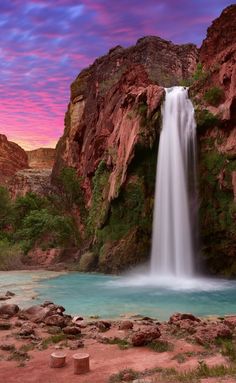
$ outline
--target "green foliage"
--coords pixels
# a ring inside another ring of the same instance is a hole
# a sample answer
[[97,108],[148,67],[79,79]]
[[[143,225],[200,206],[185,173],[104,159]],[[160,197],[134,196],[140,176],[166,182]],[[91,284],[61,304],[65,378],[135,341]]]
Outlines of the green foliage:
[[18,197],[15,202],[14,205],[13,218],[15,226],[18,227],[20,226],[22,221],[33,211],[38,211],[45,208],[49,206],[49,202],[47,199],[36,194],[31,192],[29,192],[24,196]]
[[38,243],[42,246],[45,238],[50,248],[51,244],[51,247],[59,245],[64,246],[68,245],[72,240],[76,241],[76,236],[73,224],[72,218],[67,216],[54,215],[50,213],[47,209],[40,210],[33,210],[23,219],[21,227],[16,233],[15,235],[18,240],[28,240],[31,246],[30,247]]
[[204,71],[202,63],[199,62],[194,73],[191,77],[184,79],[180,80],[179,85],[189,87],[192,86],[195,82],[200,81],[203,85],[209,76],[209,73],[205,71]]
[[96,260],[96,255],[92,252],[85,252],[81,257],[79,261],[78,267],[78,271],[85,272],[91,271],[96,264],[97,258]]
[[79,235],[77,226],[72,213],[69,209],[69,205],[78,204],[82,204],[82,194],[79,185],[79,181],[75,174],[73,169],[64,169],[61,176],[61,186],[63,190],[62,194],[58,194],[55,199],[48,195],[48,198],[39,196],[34,193],[27,193],[25,196],[19,197],[14,201],[10,200],[7,190],[0,186],[0,269],[4,270],[22,268],[23,257],[23,253],[27,253],[31,249],[36,246],[46,249],[53,247],[72,247],[77,245],[79,240]]
[[132,227],[142,223],[143,219],[145,219],[144,214],[143,208],[144,202],[144,192],[143,188],[142,179],[137,179],[136,182],[127,184],[125,188],[121,191],[119,197],[112,203],[108,221],[106,226],[97,231],[97,236],[100,241],[105,242],[108,237],[110,241],[111,240],[117,240],[128,233]]
[[200,182],[200,194],[201,198],[200,213],[200,218],[201,236],[203,244],[203,258],[207,268],[210,272],[228,276],[236,275],[236,263],[235,256],[236,250],[235,219],[235,204],[233,200],[232,179],[232,173],[236,168],[236,160],[230,160],[224,155],[218,151],[215,144],[217,137],[213,140],[202,143],[203,147],[201,150],[200,165],[200,171],[201,175]]
[[129,381],[131,381],[139,378],[140,375],[141,374],[136,371],[132,370],[134,369],[127,369],[129,368],[125,369],[116,374],[114,374],[110,377],[109,382],[110,383],[119,383],[124,381],[124,379],[125,377],[127,382],[127,376],[129,376]]
[[77,205],[78,206],[83,207],[84,203],[84,197],[83,192],[81,186],[81,178],[78,177],[74,168],[70,168],[69,167],[62,169],[62,170],[58,178],[58,182],[61,190],[61,198],[63,199],[64,207],[68,210],[72,209],[73,205]]
[[224,92],[222,89],[215,86],[207,90],[204,96],[204,98],[210,105],[214,106],[218,106],[223,99],[224,93]]
[[23,253],[21,250],[20,246],[16,244],[12,244],[6,239],[0,241],[0,270],[5,270],[3,271],[9,270],[22,268],[22,261]]
[[166,341],[158,340],[157,340],[148,344],[148,348],[149,348],[156,352],[160,353],[169,351],[173,351],[174,345]]
[[232,362],[236,362],[236,346],[235,342],[231,339],[226,339],[218,338],[216,342],[217,345],[220,346],[222,355],[227,356]]
[[193,80],[196,81],[205,81],[207,78],[209,74],[208,73],[204,71],[202,63],[198,62],[196,70],[193,76]]
[[101,161],[99,164],[94,176],[92,180],[93,185],[92,196],[92,201],[88,216],[87,225],[88,231],[91,233],[96,232],[97,228],[101,227],[103,225],[107,212],[106,188],[108,181],[109,176],[109,172],[104,161]]
[[208,128],[216,126],[219,124],[219,119],[206,109],[200,110],[202,109],[196,109],[195,112],[195,116],[198,128]]
[[115,344],[122,350],[123,350],[127,349],[131,347],[131,344],[125,339],[121,339],[116,337],[114,338],[107,338],[107,339],[106,343],[109,344]]
[[51,336],[47,338],[43,339],[43,342],[42,340],[41,345],[42,349],[47,349],[50,345],[60,343],[58,342],[65,341],[67,339],[67,335],[61,332],[61,333],[54,335]]
[[6,188],[0,186],[0,230],[4,229],[11,221],[10,216],[11,216],[12,208],[10,199],[9,194]]

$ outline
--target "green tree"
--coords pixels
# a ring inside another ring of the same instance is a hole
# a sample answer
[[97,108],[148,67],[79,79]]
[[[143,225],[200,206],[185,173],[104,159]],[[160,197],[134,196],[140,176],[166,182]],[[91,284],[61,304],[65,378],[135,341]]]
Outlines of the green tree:
[[33,210],[23,219],[22,226],[16,233],[16,240],[27,241],[29,248],[32,248],[34,245],[39,244],[44,247],[62,246],[75,245],[78,239],[78,235],[75,226],[71,217],[66,216],[54,215],[50,213],[46,208],[41,210]]
[[11,224],[12,212],[12,206],[8,191],[7,190],[7,189],[1,186],[0,187],[0,230],[4,229],[10,222]]
[[62,170],[58,178],[58,180],[59,186],[61,190],[61,194],[65,205],[66,210],[70,210],[74,207],[72,206],[75,205],[82,207],[84,206],[84,200],[83,191],[81,187],[81,178],[78,177],[75,169],[67,167]]

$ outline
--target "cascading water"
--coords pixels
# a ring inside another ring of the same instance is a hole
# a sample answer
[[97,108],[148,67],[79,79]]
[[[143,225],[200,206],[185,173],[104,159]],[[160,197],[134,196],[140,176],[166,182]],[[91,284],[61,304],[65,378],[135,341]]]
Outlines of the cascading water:
[[176,277],[192,278],[194,271],[194,256],[196,221],[196,160],[195,158],[196,126],[194,118],[194,108],[188,96],[188,89],[179,86],[165,89],[165,101],[163,105],[162,112],[163,123],[160,137],[157,167],[154,216],[152,242],[151,265],[151,273],[157,275],[161,278]]

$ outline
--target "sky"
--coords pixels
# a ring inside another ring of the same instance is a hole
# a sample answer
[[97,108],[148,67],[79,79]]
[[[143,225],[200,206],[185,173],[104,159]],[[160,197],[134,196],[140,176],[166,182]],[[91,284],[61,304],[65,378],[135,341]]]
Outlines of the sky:
[[226,6],[232,4],[234,0],[90,0],[0,0],[0,133],[7,135],[8,139],[16,142],[28,150],[40,147],[54,147],[59,138],[63,134],[64,124],[64,116],[70,96],[70,85],[73,80],[83,68],[91,64],[97,57],[107,53],[110,48],[120,44],[125,47],[135,44],[137,39],[146,35],[156,35],[179,44],[191,42],[195,43],[199,46],[206,35],[207,28]]

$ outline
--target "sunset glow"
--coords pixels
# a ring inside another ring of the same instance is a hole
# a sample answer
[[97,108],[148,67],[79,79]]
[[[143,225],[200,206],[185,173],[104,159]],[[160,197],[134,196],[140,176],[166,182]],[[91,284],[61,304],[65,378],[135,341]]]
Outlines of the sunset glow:
[[9,140],[15,141],[26,149],[30,149],[44,146],[53,147],[63,132],[64,124],[64,115],[70,94],[70,85],[81,69],[92,63],[95,58],[104,54],[112,47],[117,45],[128,46],[136,43],[137,38],[147,35],[156,35],[176,43],[185,43],[192,42],[199,45],[206,34],[206,29],[214,18],[218,17],[222,10],[233,1],[225,0],[210,1],[200,0],[167,0],[163,1],[149,0],[112,1],[106,0],[95,1],[91,0],[78,1],[74,0],[10,0],[0,0],[0,27],[1,33],[0,56],[1,79],[0,88],[0,133],[6,134]]

